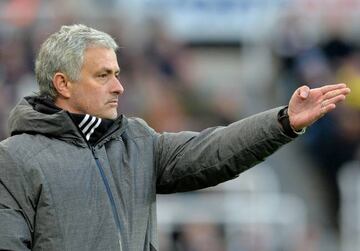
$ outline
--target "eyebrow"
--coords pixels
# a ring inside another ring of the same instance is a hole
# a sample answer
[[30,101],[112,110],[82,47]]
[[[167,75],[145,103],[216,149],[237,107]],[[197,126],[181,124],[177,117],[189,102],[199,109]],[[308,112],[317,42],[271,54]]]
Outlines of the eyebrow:
[[119,74],[121,70],[120,68],[114,71],[113,69],[104,67],[97,71],[97,73],[99,73],[104,71],[109,74],[113,73],[118,74]]

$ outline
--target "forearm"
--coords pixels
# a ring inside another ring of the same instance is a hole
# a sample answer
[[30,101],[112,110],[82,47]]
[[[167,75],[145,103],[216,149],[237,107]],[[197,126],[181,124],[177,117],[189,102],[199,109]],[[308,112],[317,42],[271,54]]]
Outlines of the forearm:
[[179,154],[163,168],[158,184],[158,193],[167,193],[193,190],[215,185],[219,183],[236,177],[240,173],[257,164],[273,153],[283,145],[291,141],[292,138],[284,134],[283,130],[277,119],[277,115],[280,108],[276,108],[250,117],[236,122],[226,127],[218,127],[208,129],[190,138]]

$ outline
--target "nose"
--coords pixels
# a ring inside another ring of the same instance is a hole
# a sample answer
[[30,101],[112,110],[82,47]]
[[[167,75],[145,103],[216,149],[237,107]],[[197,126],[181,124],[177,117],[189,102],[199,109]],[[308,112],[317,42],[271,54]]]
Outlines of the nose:
[[120,81],[117,77],[114,77],[112,92],[118,95],[122,95],[124,91],[124,88]]

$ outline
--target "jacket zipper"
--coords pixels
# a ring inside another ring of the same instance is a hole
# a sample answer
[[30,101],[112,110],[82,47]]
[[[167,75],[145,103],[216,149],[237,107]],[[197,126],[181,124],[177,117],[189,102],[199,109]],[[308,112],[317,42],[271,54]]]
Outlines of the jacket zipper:
[[103,168],[99,160],[94,147],[90,147],[94,158],[98,169],[99,169],[100,174],[106,189],[107,194],[110,201],[111,206],[113,215],[118,231],[118,236],[120,251],[123,251],[122,246],[121,229],[120,216],[119,218],[118,212],[114,199],[108,180],[106,176]]

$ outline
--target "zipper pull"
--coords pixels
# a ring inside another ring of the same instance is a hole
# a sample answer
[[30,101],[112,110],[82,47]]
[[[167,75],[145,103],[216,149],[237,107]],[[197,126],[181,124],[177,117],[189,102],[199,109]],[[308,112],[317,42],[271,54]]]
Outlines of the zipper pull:
[[95,159],[98,159],[97,153],[96,152],[95,147],[91,147],[91,150],[93,155]]

